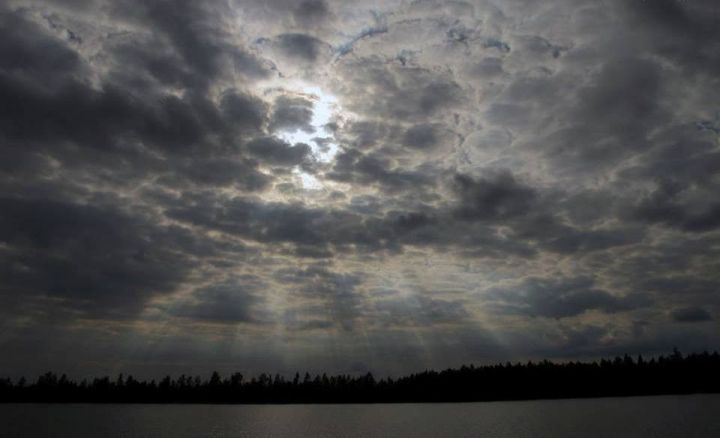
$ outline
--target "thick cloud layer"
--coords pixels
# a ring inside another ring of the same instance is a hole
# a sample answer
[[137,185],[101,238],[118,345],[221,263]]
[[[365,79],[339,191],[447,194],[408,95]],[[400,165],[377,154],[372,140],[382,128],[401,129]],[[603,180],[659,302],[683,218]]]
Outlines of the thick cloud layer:
[[594,357],[598,355],[720,348],[720,249],[720,34],[713,1],[533,1],[511,0],[380,2],[369,4],[322,1],[124,1],[42,2],[13,0],[0,7],[0,317],[0,374],[18,375],[50,368],[82,375],[123,371],[148,375],[216,369],[290,373],[298,369],[385,374],[510,359]]

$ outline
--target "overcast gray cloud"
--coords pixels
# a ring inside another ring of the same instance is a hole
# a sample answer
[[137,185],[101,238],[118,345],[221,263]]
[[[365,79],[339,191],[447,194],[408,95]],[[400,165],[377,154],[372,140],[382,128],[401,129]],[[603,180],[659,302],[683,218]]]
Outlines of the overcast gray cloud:
[[0,373],[12,375],[54,368],[76,374],[116,373],[119,367],[144,375],[241,367],[243,372],[311,370],[392,373],[509,359],[586,357],[623,352],[649,354],[681,349],[720,348],[720,202],[720,35],[714,1],[527,1],[521,0],[344,2],[326,1],[54,1],[12,0],[0,6],[0,302]]

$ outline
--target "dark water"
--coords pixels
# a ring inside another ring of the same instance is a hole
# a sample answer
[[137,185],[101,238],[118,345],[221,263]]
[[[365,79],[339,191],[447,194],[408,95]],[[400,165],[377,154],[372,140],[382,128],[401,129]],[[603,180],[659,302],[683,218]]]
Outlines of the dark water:
[[0,437],[175,437],[425,437],[720,437],[720,395],[691,395],[650,397],[539,401],[445,404],[307,405],[132,405],[0,405]]

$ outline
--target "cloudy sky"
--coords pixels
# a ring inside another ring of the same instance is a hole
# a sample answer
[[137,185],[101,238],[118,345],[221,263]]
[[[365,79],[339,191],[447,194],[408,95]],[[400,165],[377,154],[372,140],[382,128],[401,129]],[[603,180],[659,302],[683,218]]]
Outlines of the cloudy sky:
[[720,348],[720,8],[714,0],[531,1],[527,0],[327,2],[323,0],[123,1],[8,1],[0,9],[0,373],[15,376],[52,369],[78,376],[130,372],[140,376],[234,370],[292,373],[296,370],[389,374],[503,360],[594,358],[617,353],[650,354]]

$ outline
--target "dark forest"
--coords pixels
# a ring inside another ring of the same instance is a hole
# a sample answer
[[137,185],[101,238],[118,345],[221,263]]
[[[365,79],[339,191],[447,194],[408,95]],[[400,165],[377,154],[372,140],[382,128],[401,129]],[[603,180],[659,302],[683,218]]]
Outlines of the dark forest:
[[42,375],[32,384],[22,377],[15,382],[8,378],[0,379],[0,402],[105,403],[370,403],[393,402],[452,402],[649,395],[703,393],[720,392],[720,354],[707,352],[684,355],[675,350],[671,355],[649,358],[625,356],[589,362],[568,362],[558,363],[547,361],[476,366],[471,365],[442,371],[426,371],[398,378],[385,378],[377,380],[369,373],[361,376],[296,374],[291,378],[263,373],[248,380],[239,372],[226,377],[214,372],[209,379],[183,375],[176,378],[166,377],[160,380],[141,381],[129,376],[105,377],[77,382],[51,372]]

